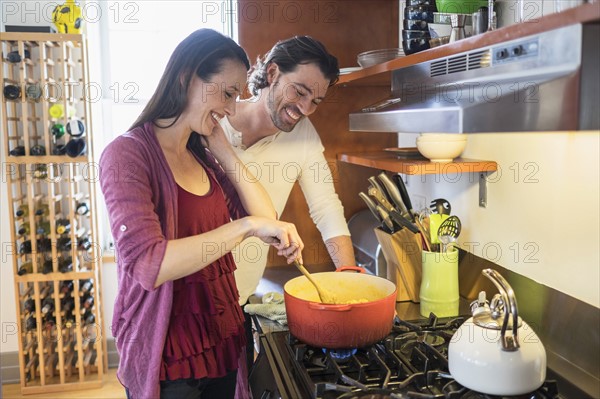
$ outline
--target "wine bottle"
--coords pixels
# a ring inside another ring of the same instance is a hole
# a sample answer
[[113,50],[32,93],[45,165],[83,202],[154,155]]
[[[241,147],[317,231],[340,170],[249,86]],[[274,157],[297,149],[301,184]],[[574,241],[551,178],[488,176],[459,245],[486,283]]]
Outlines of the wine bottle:
[[88,236],[78,239],[78,249],[81,250],[87,251],[88,250],[92,247],[92,243],[89,238]]
[[84,294],[81,300],[81,306],[86,309],[89,309],[93,307],[94,303],[94,298],[91,294],[87,293],[88,294]]
[[29,313],[34,313],[36,308],[34,299],[30,297],[25,302],[24,300],[23,306],[26,312],[27,311]]
[[[36,241],[37,243],[37,252],[46,252],[51,250],[51,240],[48,238],[41,238]],[[20,254],[31,254],[33,249],[32,250],[32,245],[31,240],[25,240],[20,244],[19,251]]]
[[82,318],[84,325],[94,324],[95,322],[95,316],[92,311],[88,310],[86,310]]
[[25,329],[28,331],[36,330],[37,324],[35,316],[31,315],[25,321]]
[[27,204],[23,204],[18,207],[16,212],[15,213],[16,217],[27,217],[29,214],[29,207]]
[[71,230],[71,224],[70,220],[66,219],[58,219],[56,222],[56,232],[59,234],[69,234]]
[[9,153],[10,156],[25,156],[25,147],[23,146],[17,146],[10,150]]
[[50,222],[48,221],[43,221],[39,223],[38,223],[36,227],[36,233],[40,235],[46,235],[50,234]]
[[24,262],[18,269],[17,274],[20,276],[33,273],[33,266],[32,262]]
[[72,247],[72,245],[71,238],[67,236],[68,237],[62,237],[57,240],[57,249],[61,251],[70,251]]
[[48,172],[46,164],[36,164],[33,171],[33,176],[34,178],[39,180],[44,179],[46,179],[48,175]]
[[65,296],[61,301],[61,310],[65,312],[65,314],[72,312],[72,311],[75,307],[75,305],[74,298],[70,296]]
[[88,280],[81,280],[80,283],[80,292],[82,292],[84,294],[90,292],[93,287],[93,281],[90,279],[86,279]]
[[59,271],[62,273],[72,272],[74,270],[72,257],[68,257],[60,261],[59,262]]
[[28,223],[22,223],[17,230],[18,235],[21,236],[30,234],[30,224]]
[[46,296],[42,302],[42,307],[41,312],[44,314],[52,313],[53,312],[55,307],[54,303],[54,299],[50,296]]
[[61,285],[60,292],[66,295],[73,291],[74,287],[74,284],[72,280],[66,280],[61,283]]
[[89,206],[87,202],[79,202],[77,203],[76,204],[76,212],[77,214],[82,216],[88,214],[89,212]]
[[35,145],[30,148],[30,155],[35,156],[42,156],[46,155],[46,149],[44,146],[40,145]]
[[41,204],[36,208],[35,213],[36,216],[49,216],[49,208],[48,204]]
[[43,264],[42,269],[42,273],[44,274],[48,274],[53,272],[53,261],[50,259],[46,259]]

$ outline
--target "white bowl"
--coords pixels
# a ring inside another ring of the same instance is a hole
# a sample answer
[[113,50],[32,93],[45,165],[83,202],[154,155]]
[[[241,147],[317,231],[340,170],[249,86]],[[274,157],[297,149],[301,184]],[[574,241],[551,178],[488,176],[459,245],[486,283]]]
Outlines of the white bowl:
[[422,141],[467,141],[467,135],[459,133],[458,134],[450,133],[421,133],[417,138],[417,140]]
[[417,139],[416,143],[418,151],[432,162],[452,162],[453,159],[459,156],[464,150],[466,146],[466,140],[440,141],[423,141]]

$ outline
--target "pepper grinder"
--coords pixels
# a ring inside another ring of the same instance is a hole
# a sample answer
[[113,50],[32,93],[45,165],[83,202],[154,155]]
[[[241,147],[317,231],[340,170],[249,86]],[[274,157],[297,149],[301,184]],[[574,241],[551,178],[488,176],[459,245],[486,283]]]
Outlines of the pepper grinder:
[[451,24],[452,28],[449,41],[450,43],[466,38],[465,27],[464,29],[467,14],[451,14]]

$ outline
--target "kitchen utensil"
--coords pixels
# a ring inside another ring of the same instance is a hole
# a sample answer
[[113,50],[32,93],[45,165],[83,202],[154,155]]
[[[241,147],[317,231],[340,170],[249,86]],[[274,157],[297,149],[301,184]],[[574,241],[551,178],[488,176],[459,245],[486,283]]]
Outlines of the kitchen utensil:
[[471,304],[473,316],[466,321],[455,333],[449,344],[448,352],[449,370],[453,378],[462,385],[470,389],[490,395],[510,396],[526,394],[535,390],[543,384],[546,376],[546,354],[543,344],[528,324],[519,318],[517,303],[514,291],[505,279],[494,269],[483,269],[482,274],[492,281],[499,291],[501,300],[494,300],[488,305],[485,292],[480,293],[479,299]]
[[363,192],[359,192],[359,196],[365,203],[371,212],[379,222],[383,222],[382,218],[381,217],[376,208],[376,204],[373,201],[368,195]]
[[429,217],[429,233],[430,240],[432,244],[439,244],[440,242],[438,237],[438,233],[439,228],[445,219],[446,219],[450,216],[445,214],[432,213]]
[[396,207],[396,209],[400,211],[401,215],[407,216],[412,219],[412,216],[404,202],[402,197],[400,191],[396,185],[389,177],[385,172],[381,172],[378,176],[380,182],[387,192],[389,197],[392,201]]
[[[316,273],[312,275],[322,285],[330,287],[340,304],[335,305],[318,303],[318,296],[305,276],[293,278],[284,285],[285,305],[290,333],[304,343],[323,348],[335,349],[363,347],[379,341],[389,334],[393,322],[396,300],[396,286],[389,280],[364,273],[364,269],[353,267],[343,267],[334,272]],[[360,273],[351,273],[347,271],[360,271]]]
[[473,13],[472,18],[472,27],[473,35],[475,35],[487,32],[488,28],[488,7],[480,7],[477,12]]
[[301,263],[295,259],[294,264],[299,270],[310,282],[315,288],[318,294],[321,303],[330,304],[336,304],[336,299],[334,295],[326,289],[322,288]]
[[456,216],[450,216],[438,227],[438,238],[442,245],[442,252],[447,252],[449,244],[455,242],[461,231],[461,223],[460,219]]
[[396,174],[392,177],[400,193],[403,202],[407,209],[410,216],[410,219],[414,221],[415,217],[413,209],[411,200],[403,180],[399,174]]
[[467,140],[457,141],[450,141],[442,140],[438,141],[424,140],[420,140],[419,137],[416,141],[416,146],[421,154],[432,162],[445,163],[451,162],[456,158],[460,156],[466,147],[467,143]]
[[431,244],[429,234],[419,219],[420,218],[415,218],[414,222],[418,229],[422,237],[423,242],[424,246],[427,251],[431,251]]
[[465,14],[451,14],[451,22],[452,30],[450,36],[449,42],[451,43],[460,40],[464,39],[466,36],[465,28],[466,18]]
[[451,214],[451,205],[446,199],[440,198],[431,201],[430,205],[430,209],[434,212],[438,214],[442,214],[449,215]]
[[[371,185],[368,189],[368,194],[372,197],[373,197],[376,203],[382,206],[385,210],[389,211],[393,209],[394,209],[390,202],[388,200],[385,196],[381,188],[376,188],[375,186]],[[376,184],[380,187],[381,187],[378,183]]]
[[[389,232],[392,233],[396,231],[397,229],[396,225],[394,223],[390,217],[388,212],[381,206],[377,204],[376,209],[381,218],[383,223]],[[400,228],[400,226],[397,227]]]
[[437,317],[446,317],[457,316],[459,313],[459,293],[458,270],[458,251],[455,249],[445,253],[422,251],[422,276],[420,288],[420,314],[427,318],[432,311]]

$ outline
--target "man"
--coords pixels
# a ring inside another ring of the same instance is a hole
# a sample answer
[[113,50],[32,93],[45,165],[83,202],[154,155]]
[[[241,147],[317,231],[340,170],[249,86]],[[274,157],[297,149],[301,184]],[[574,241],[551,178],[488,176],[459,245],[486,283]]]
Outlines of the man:
[[[224,118],[221,122],[226,134],[240,158],[260,181],[271,197],[278,215],[282,213],[294,184],[298,180],[306,199],[311,216],[320,232],[335,266],[353,265],[355,261],[350,235],[343,213],[343,208],[332,184],[331,173],[323,153],[324,148],[314,127],[308,118],[323,100],[329,87],[337,81],[339,74],[338,62],[319,41],[307,36],[297,36],[277,43],[262,60],[257,61],[249,79],[249,85],[253,98],[238,103],[235,115]],[[240,305],[245,304],[249,296],[254,293],[266,266],[268,247],[257,240],[247,241],[233,254],[238,268],[235,273],[240,296]]]

